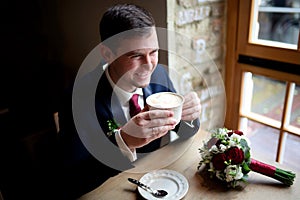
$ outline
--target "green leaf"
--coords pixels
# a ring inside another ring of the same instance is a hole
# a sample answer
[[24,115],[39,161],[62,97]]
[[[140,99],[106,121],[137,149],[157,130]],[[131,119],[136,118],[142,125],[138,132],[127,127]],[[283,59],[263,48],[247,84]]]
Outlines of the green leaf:
[[250,172],[251,170],[249,166],[246,162],[243,162],[242,165],[242,170],[243,174],[246,174]]
[[242,149],[244,153],[245,160],[249,160],[251,156],[250,150],[250,146],[249,148],[247,141],[245,139],[241,139],[240,142],[241,147],[242,145]]

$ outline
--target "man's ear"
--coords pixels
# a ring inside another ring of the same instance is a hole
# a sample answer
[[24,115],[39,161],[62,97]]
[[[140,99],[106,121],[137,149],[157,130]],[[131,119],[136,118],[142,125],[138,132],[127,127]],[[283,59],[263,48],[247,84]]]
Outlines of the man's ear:
[[100,51],[101,55],[106,62],[110,64],[114,60],[115,56],[111,49],[106,46],[102,44],[100,44]]

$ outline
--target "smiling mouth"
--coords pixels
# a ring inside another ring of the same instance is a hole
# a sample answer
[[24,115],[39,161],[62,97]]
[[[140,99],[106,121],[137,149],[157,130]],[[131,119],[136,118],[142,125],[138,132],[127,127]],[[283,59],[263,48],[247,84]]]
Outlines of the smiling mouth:
[[149,75],[149,73],[137,73],[137,76],[140,78],[147,78]]

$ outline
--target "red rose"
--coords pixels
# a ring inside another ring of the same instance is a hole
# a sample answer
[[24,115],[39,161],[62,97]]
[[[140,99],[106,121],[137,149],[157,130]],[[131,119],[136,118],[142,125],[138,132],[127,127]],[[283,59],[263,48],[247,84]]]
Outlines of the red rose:
[[221,170],[225,169],[226,165],[224,162],[226,161],[226,155],[224,153],[220,153],[215,155],[214,155],[212,159],[212,161],[213,165],[216,170]]
[[244,152],[240,149],[237,147],[233,147],[231,148],[225,152],[227,159],[227,160],[231,160],[231,164],[239,164],[243,162],[244,158]]
[[229,137],[234,133],[241,136],[243,135],[243,132],[238,130],[233,130],[235,131],[229,132],[227,133]]

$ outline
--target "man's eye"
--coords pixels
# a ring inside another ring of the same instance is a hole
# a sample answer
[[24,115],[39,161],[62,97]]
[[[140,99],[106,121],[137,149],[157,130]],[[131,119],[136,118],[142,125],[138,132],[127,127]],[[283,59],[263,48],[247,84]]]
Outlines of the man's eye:
[[153,51],[152,50],[151,54],[155,54],[158,53],[158,49]]
[[131,55],[130,58],[139,58],[143,55],[137,54],[133,54],[135,55]]
[[153,51],[152,53],[151,51],[151,56],[156,56],[158,52],[159,51]]

